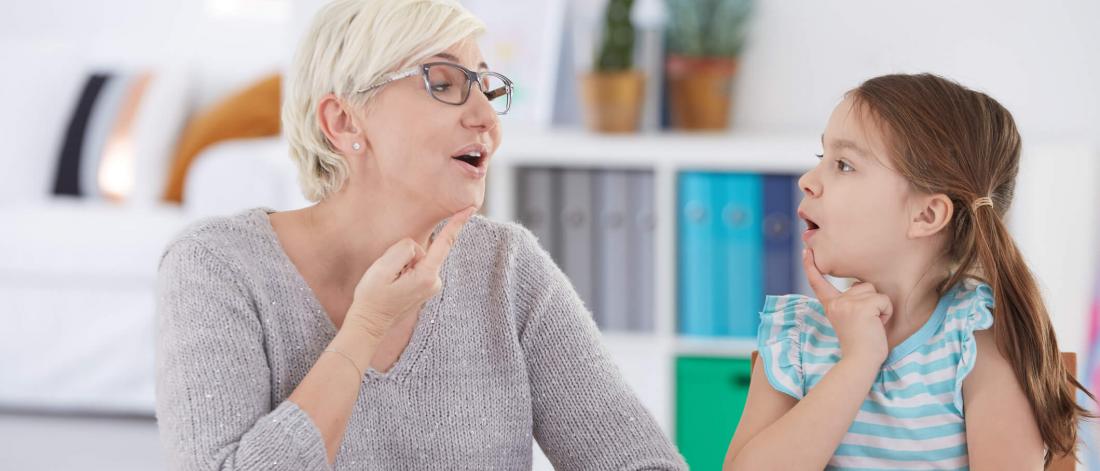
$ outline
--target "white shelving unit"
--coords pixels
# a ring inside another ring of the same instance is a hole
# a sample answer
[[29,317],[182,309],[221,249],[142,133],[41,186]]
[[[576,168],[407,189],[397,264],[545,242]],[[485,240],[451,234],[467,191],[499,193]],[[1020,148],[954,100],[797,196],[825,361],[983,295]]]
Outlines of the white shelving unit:
[[[756,345],[752,339],[689,338],[677,335],[676,246],[676,175],[682,171],[726,171],[760,173],[801,174],[817,163],[814,154],[820,152],[819,137],[808,133],[804,135],[764,135],[728,133],[679,133],[604,135],[575,130],[505,132],[502,143],[490,166],[486,202],[488,216],[497,220],[516,220],[515,180],[518,167],[538,167],[653,170],[655,183],[656,229],[653,251],[655,258],[655,332],[651,334],[604,333],[605,343],[625,376],[662,427],[671,437],[674,426],[674,360],[679,355],[748,357]],[[545,459],[536,455],[536,470],[540,459]]]
[[[804,134],[678,133],[615,135],[601,135],[575,130],[522,131],[506,130],[501,147],[493,160],[488,182],[487,204],[488,216],[498,220],[515,220],[515,170],[519,167],[646,169],[655,171],[657,226],[654,245],[656,280],[656,331],[651,335],[605,333],[605,343],[628,381],[671,438],[675,427],[674,358],[682,355],[745,358],[756,348],[751,339],[687,338],[676,334],[677,305],[676,266],[676,178],[679,171],[722,171],[799,174],[816,164],[813,154],[821,152],[820,135],[810,132]],[[1091,257],[1081,257],[1079,251],[1096,237],[1095,218],[1082,216],[1095,214],[1096,191],[1081,195],[1098,168],[1095,142],[1036,140],[1025,146],[1017,194],[1008,223],[1042,283],[1063,346],[1080,352],[1082,343],[1077,334],[1080,317],[1068,313],[1087,312],[1087,278],[1079,275],[1091,272]],[[535,470],[552,469],[536,447]],[[1050,224],[1035,224],[1034,221],[1061,220],[1056,232]],[[1080,169],[1071,175],[1058,170],[1067,168]],[[1071,233],[1074,243],[1061,243]]]

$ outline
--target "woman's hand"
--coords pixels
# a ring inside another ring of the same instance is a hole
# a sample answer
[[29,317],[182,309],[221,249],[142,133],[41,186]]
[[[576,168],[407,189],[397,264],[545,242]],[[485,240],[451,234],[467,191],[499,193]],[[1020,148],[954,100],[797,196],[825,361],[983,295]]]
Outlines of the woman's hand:
[[355,289],[347,320],[360,327],[376,338],[382,338],[390,327],[409,314],[418,310],[422,304],[441,289],[440,269],[456,240],[458,233],[476,210],[472,207],[453,215],[425,252],[421,245],[408,238],[400,240],[388,248],[386,252],[367,269]]
[[844,292],[840,292],[825,279],[816,266],[812,249],[806,249],[803,253],[803,266],[810,285],[818,299],[825,308],[826,316],[836,333],[839,341],[843,357],[872,362],[878,369],[890,353],[884,326],[893,313],[892,303],[888,297],[877,292],[874,286],[869,283],[858,283]]

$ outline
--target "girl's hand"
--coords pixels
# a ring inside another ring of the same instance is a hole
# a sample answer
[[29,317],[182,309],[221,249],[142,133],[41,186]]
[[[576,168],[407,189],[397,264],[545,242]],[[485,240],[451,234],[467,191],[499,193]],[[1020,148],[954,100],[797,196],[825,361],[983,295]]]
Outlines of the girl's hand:
[[368,268],[355,288],[352,303],[346,318],[351,324],[363,329],[376,338],[382,338],[391,327],[406,316],[419,310],[423,303],[441,290],[440,269],[456,240],[458,234],[474,212],[475,208],[471,207],[452,216],[427,250],[411,239],[407,238],[399,241],[388,248],[386,252]]
[[826,315],[837,335],[843,358],[851,358],[871,362],[879,369],[889,353],[888,343],[884,326],[893,313],[892,303],[888,297],[877,292],[874,286],[869,283],[858,283],[844,292],[840,292],[825,279],[816,266],[812,249],[804,249],[803,254],[803,266],[810,285],[818,299],[825,308]]

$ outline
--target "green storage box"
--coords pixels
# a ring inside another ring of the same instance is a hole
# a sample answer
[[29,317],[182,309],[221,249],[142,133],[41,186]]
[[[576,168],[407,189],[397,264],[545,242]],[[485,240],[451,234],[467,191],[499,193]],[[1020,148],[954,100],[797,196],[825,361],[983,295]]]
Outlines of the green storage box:
[[708,471],[721,469],[728,446],[739,420],[747,397],[751,375],[751,364],[749,358],[698,357],[677,357],[675,369],[676,386],[675,436],[678,447],[692,470]]

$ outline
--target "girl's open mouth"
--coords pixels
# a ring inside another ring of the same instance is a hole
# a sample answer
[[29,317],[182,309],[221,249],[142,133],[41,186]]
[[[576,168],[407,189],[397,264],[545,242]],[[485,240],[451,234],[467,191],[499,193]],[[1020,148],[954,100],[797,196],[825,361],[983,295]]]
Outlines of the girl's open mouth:
[[809,219],[804,219],[807,228],[802,235],[802,240],[807,243],[811,237],[816,234],[820,227],[813,221]]

